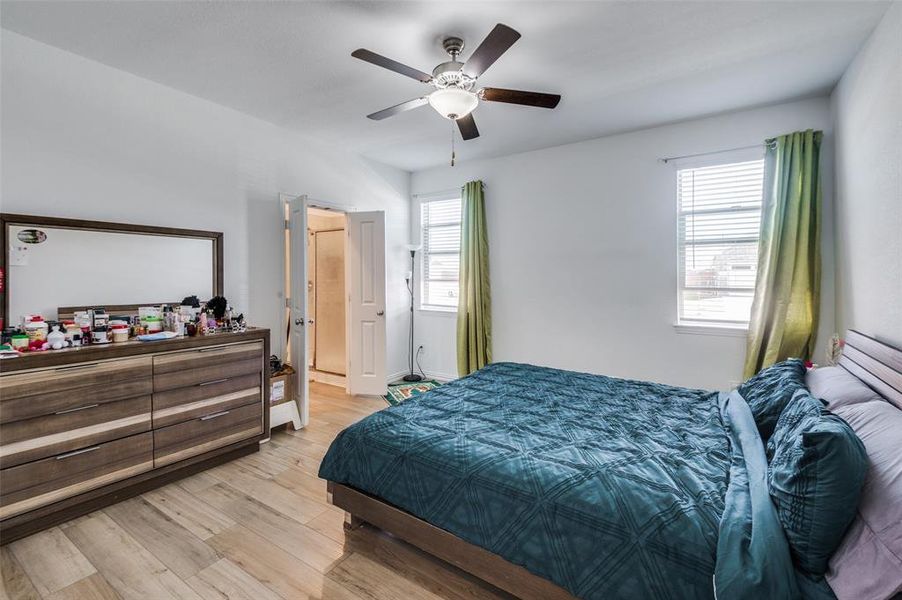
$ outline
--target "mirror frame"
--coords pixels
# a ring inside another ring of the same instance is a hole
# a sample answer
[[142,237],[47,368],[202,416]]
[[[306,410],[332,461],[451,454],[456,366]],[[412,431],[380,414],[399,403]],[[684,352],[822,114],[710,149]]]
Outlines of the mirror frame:
[[0,270],[3,280],[0,284],[0,316],[3,320],[4,327],[13,326],[8,318],[9,300],[8,292],[10,271],[7,267],[10,249],[8,240],[9,226],[30,226],[103,232],[126,233],[140,235],[208,239],[213,242],[213,253],[212,276],[214,295],[223,296],[223,232],[196,230],[167,227],[53,217],[4,213],[0,213],[0,242],[3,246],[3,250],[0,254]]

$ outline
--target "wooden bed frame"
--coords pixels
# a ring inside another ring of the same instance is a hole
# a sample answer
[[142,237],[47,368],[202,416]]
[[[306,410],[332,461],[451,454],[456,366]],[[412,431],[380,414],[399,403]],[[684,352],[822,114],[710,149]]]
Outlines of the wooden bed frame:
[[[346,512],[345,529],[353,529],[368,523],[421,549],[504,591],[526,600],[570,600],[574,598],[568,591],[489,551],[466,541],[380,499],[345,485],[330,481],[327,484],[329,502]],[[840,366],[878,392],[897,407],[902,409],[902,350],[850,329],[846,334],[844,350]]]
[[500,589],[525,600],[573,600],[574,596],[564,589],[493,553],[458,537],[375,497],[344,485],[329,481],[327,487],[329,502],[345,511],[345,528],[351,530],[368,523],[425,551]]
[[902,409],[902,350],[853,330],[848,330],[846,334],[845,343],[839,365],[873,389],[898,408]]

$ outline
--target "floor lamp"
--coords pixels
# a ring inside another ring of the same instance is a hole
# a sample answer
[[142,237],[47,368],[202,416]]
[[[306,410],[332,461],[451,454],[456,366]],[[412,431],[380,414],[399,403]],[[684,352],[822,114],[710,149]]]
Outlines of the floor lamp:
[[410,297],[409,346],[409,373],[402,378],[407,382],[418,382],[423,380],[423,377],[414,372],[414,306],[415,296],[414,291],[415,255],[420,246],[411,244],[406,246],[407,249],[410,253],[410,260],[411,262],[409,274],[407,278],[407,284]]

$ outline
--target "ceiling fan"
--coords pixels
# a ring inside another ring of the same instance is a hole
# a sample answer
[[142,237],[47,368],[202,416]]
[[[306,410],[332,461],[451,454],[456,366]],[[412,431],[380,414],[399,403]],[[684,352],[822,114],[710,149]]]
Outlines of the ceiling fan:
[[503,24],[497,24],[464,64],[457,59],[464,47],[464,41],[458,37],[449,37],[443,40],[443,47],[452,59],[436,66],[431,75],[365,49],[359,49],[352,52],[352,56],[430,85],[436,88],[428,94],[367,115],[370,119],[381,120],[405,111],[429,104],[443,117],[456,121],[463,139],[468,140],[480,136],[471,112],[478,106],[480,101],[500,102],[552,109],[556,107],[561,99],[560,95],[489,87],[476,89],[476,80],[505,52],[521,37],[517,31]]

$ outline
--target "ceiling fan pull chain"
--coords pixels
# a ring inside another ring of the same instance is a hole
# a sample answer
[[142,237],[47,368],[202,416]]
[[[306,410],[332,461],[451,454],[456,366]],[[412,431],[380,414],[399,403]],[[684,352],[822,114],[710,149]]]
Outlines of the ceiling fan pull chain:
[[449,120],[451,125],[451,166],[454,167],[455,165],[455,139],[454,135],[455,121],[453,120]]

